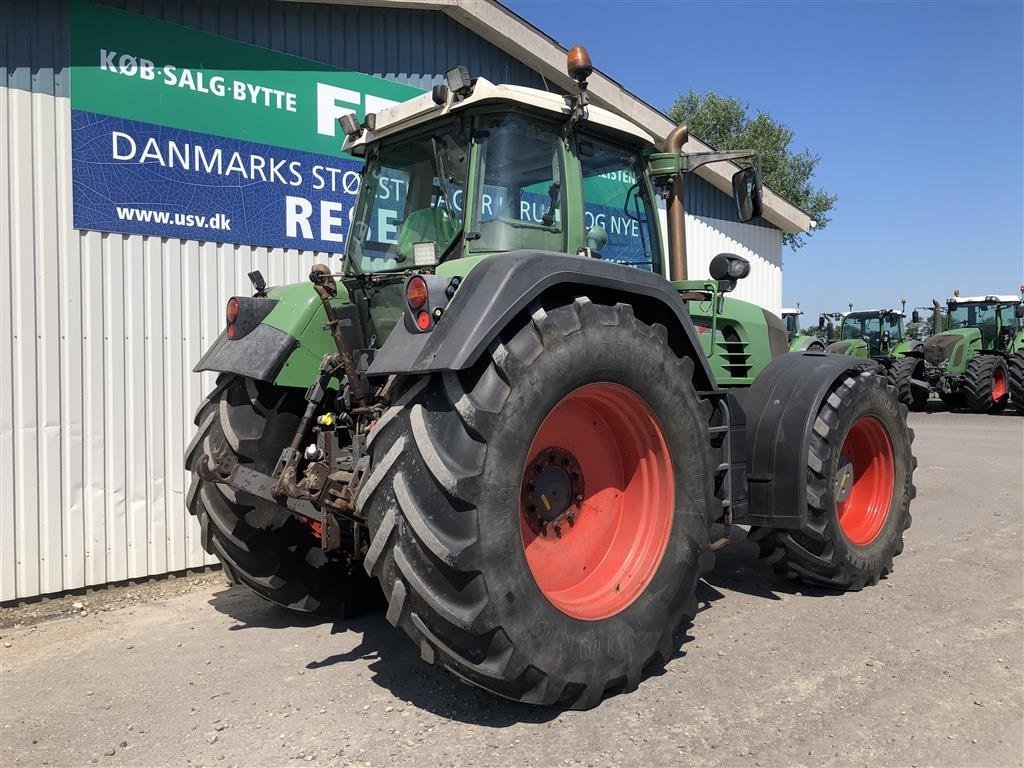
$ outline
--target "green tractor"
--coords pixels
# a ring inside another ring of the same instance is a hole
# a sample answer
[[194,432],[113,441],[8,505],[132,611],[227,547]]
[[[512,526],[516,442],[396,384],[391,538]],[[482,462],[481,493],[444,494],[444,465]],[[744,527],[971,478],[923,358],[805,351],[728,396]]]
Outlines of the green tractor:
[[[908,337],[904,332],[904,311],[892,309],[871,309],[845,312],[840,317],[837,339],[828,344],[826,350],[831,353],[872,360],[881,365],[896,387],[900,401],[911,410],[919,411],[925,408],[930,392],[929,384],[924,380],[924,346],[920,340]],[[915,309],[913,322],[919,322],[919,315]],[[829,322],[828,335],[832,339],[833,330]]]
[[954,407],[965,407],[976,413],[993,413],[1002,411],[1010,401],[1017,411],[1024,414],[1024,309],[1021,296],[997,295],[962,297],[955,291],[954,296],[947,300],[945,330],[930,336],[924,343],[924,377],[947,405]]
[[[858,590],[888,575],[902,548],[913,489],[912,433],[892,385],[859,359],[789,351],[785,326],[777,316],[728,295],[751,268],[744,258],[721,253],[705,279],[687,279],[682,175],[704,164],[753,156],[747,151],[684,153],[688,130],[681,125],[661,144],[629,121],[587,104],[589,59],[579,47],[570,52],[568,71],[580,85],[574,97],[490,83],[457,67],[432,92],[364,118],[342,117],[346,152],[366,160],[341,270],[315,265],[308,283],[268,287],[253,273],[255,295],[230,298],[225,330],[195,368],[220,374],[196,418],[197,432],[184,459],[193,479],[187,503],[202,525],[203,541],[232,578],[274,603],[317,614],[359,608],[376,578],[387,601],[386,619],[410,636],[423,659],[495,694],[519,701],[570,708],[592,708],[605,694],[635,690],[645,673],[674,658],[677,628],[697,612],[695,589],[734,525],[743,524],[775,572],[839,590]],[[741,221],[761,215],[760,184],[755,168],[743,168],[732,179]],[[657,219],[659,194],[667,200],[667,277]],[[726,531],[712,542],[716,522]]]
[[800,318],[803,314],[799,307],[798,301],[795,308],[783,308],[781,314],[786,327],[790,351],[824,351],[826,345],[816,336],[802,333]]

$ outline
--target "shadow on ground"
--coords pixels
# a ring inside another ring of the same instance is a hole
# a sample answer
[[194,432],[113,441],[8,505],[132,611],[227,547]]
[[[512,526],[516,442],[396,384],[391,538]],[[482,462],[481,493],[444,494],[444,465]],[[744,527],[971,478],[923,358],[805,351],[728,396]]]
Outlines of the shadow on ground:
[[[354,619],[334,620],[299,614],[263,600],[244,587],[234,586],[214,594],[209,603],[236,622],[229,630],[240,631],[252,628],[283,629],[329,625],[331,634],[356,633],[360,641],[352,650],[310,659],[305,665],[307,669],[315,670],[358,660],[367,661],[375,682],[400,699],[439,716],[470,724],[501,728],[517,723],[544,723],[562,716],[562,711],[510,702],[462,683],[446,671],[423,663],[417,649],[401,631],[391,626],[380,611]],[[836,593],[811,587],[775,575],[757,560],[757,547],[746,540],[745,530],[733,529],[730,547],[718,553],[715,570],[697,588],[699,611],[706,611],[732,591],[778,601],[780,593],[810,596],[828,596]],[[688,622],[676,632],[673,660],[686,656],[686,646],[700,630],[699,618],[696,627]],[[645,677],[659,677],[665,671],[657,669]]]

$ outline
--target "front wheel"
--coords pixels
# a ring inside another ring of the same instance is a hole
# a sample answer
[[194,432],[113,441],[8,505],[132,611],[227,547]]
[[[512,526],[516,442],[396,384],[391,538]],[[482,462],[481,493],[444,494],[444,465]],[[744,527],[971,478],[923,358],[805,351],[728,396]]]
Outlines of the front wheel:
[[1017,352],[1011,357],[1008,365],[1010,400],[1018,414],[1024,415],[1024,352]]
[[664,328],[639,322],[628,305],[598,306],[583,298],[546,311],[538,306],[517,333],[493,347],[473,370],[420,378],[380,420],[369,442],[373,468],[357,500],[373,537],[364,564],[381,582],[389,600],[388,619],[412,637],[424,659],[445,667],[464,680],[505,697],[526,702],[572,708],[592,708],[606,693],[636,689],[645,670],[668,662],[674,650],[674,634],[684,617],[694,617],[696,581],[712,562],[708,541],[714,471],[707,432],[710,407],[695,395],[692,360],[677,358],[666,343]]
[[922,359],[914,357],[905,357],[895,360],[892,364],[888,373],[893,384],[896,388],[899,401],[911,411],[920,411],[925,410],[929,396],[929,390],[913,383],[915,379],[919,381],[923,379],[925,364]]
[[1001,412],[1005,407],[1009,398],[1009,380],[1006,362],[998,354],[978,355],[969,362],[963,376],[963,390],[968,408],[975,413]]
[[847,375],[835,383],[821,404],[811,432],[807,466],[807,523],[796,531],[755,526],[749,537],[759,545],[761,558],[772,564],[775,572],[832,588],[856,590],[875,583],[892,571],[893,559],[903,551],[903,533],[911,524],[909,505],[916,493],[912,480],[916,462],[911,451],[913,433],[906,424],[906,411],[885,378],[869,371],[856,375]]

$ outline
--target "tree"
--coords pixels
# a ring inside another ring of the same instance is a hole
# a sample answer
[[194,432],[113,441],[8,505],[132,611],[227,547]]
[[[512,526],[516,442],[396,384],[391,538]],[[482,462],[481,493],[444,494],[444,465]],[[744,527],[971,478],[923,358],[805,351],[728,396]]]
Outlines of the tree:
[[927,338],[931,333],[931,322],[920,321],[907,324],[905,331],[906,336],[913,339],[920,340]]
[[[764,182],[775,191],[808,213],[816,225],[812,232],[824,229],[830,221],[829,213],[835,207],[838,197],[812,184],[814,172],[821,158],[807,149],[797,153],[789,149],[793,139],[792,129],[760,110],[751,118],[748,105],[733,98],[719,96],[711,91],[703,94],[692,91],[679,96],[668,113],[674,122],[687,124],[692,135],[719,150],[754,149],[760,154]],[[796,249],[805,243],[805,234],[785,234],[783,242]]]

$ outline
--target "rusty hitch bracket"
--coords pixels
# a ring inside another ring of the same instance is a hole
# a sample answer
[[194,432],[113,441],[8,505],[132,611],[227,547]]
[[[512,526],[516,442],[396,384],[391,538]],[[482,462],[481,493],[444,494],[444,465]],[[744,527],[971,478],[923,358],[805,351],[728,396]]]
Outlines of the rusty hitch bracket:
[[225,485],[282,506],[292,515],[319,523],[321,546],[325,552],[338,551],[341,547],[341,532],[339,522],[333,514],[323,511],[310,501],[290,496],[282,497],[274,493],[277,484],[273,477],[234,462],[227,464],[215,462],[210,456],[204,456],[199,464],[198,474],[204,479],[214,483]]
[[285,507],[289,512],[324,524],[325,515],[310,501],[291,497],[283,498],[274,494],[275,479],[268,475],[258,472],[236,462],[218,463],[211,456],[203,456],[196,473],[205,480],[230,487]]

